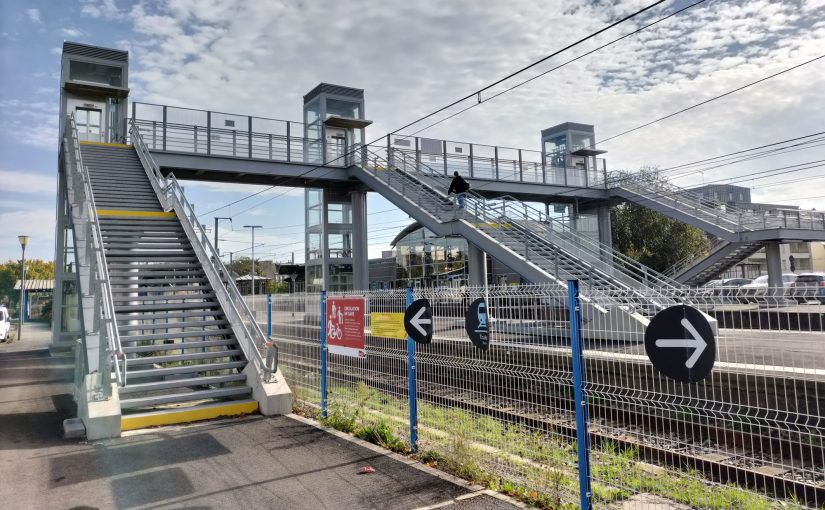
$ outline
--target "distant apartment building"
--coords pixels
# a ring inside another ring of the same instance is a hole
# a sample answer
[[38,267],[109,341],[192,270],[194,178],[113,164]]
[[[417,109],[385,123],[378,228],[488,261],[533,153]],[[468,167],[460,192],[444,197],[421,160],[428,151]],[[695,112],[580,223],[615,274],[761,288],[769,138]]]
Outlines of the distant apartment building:
[[[780,210],[799,210],[798,206],[761,203],[755,203],[751,201],[751,188],[727,184],[713,184],[688,189],[692,192],[706,199],[724,203],[733,207],[755,211],[766,212]],[[799,272],[825,271],[825,249],[822,242],[793,242],[780,245],[783,272]],[[760,275],[767,274],[766,252],[762,249],[728,270],[722,277],[729,278],[755,278]]]

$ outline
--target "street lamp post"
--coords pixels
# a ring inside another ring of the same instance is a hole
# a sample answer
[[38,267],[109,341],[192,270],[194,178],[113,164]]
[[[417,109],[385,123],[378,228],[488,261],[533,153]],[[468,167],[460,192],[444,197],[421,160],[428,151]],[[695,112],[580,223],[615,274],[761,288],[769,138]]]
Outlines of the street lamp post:
[[20,304],[19,307],[18,340],[19,342],[22,338],[22,327],[24,320],[24,302],[26,278],[25,269],[25,250],[29,241],[29,236],[25,235],[19,235],[18,238],[22,249],[21,272]]
[[255,260],[254,256],[255,238],[255,229],[263,227],[259,225],[244,225],[244,228],[248,228],[252,229],[251,258],[251,275],[252,291],[251,298],[253,315],[255,308]]

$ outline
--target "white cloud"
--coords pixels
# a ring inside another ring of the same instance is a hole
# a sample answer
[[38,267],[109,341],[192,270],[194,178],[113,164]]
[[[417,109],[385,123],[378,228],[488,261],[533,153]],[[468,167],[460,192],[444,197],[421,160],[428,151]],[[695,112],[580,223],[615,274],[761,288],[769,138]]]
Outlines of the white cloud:
[[31,8],[26,10],[26,14],[31,22],[40,25],[44,24],[42,20],[40,10],[35,8]]
[[65,27],[60,29],[60,35],[64,37],[75,38],[81,37],[86,33],[79,29],[71,27]]
[[[7,170],[0,170],[0,182],[2,182],[5,193],[34,193],[55,195],[56,187],[56,178],[31,171]],[[9,207],[10,203],[4,203],[5,207]]]
[[58,102],[30,101],[25,101],[17,99],[0,100],[0,115],[5,120],[0,126],[0,131],[4,131],[20,143],[46,149],[52,151],[56,150],[58,143]]
[[62,47],[54,47],[49,50],[51,54],[60,56],[61,54],[62,56]]
[[120,20],[125,16],[124,12],[118,8],[114,0],[83,0],[84,4],[81,10],[81,14],[95,18],[104,18],[112,20]]

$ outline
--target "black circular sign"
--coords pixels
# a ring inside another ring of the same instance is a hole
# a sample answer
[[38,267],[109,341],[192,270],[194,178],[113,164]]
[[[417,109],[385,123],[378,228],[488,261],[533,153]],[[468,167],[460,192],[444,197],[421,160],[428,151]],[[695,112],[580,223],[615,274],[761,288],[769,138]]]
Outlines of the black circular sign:
[[472,343],[478,348],[482,350],[489,350],[489,315],[486,302],[483,298],[479,298],[472,302],[465,313],[465,329]]
[[715,362],[716,350],[715,338],[711,326],[701,312],[687,305],[677,305],[663,310],[653,317],[645,332],[645,350],[654,367],[667,376],[678,381],[690,383],[697,382],[705,378],[711,371]]
[[407,333],[416,343],[428,344],[432,341],[433,332],[432,309],[428,299],[424,298],[415,301],[405,310],[404,321],[404,326]]

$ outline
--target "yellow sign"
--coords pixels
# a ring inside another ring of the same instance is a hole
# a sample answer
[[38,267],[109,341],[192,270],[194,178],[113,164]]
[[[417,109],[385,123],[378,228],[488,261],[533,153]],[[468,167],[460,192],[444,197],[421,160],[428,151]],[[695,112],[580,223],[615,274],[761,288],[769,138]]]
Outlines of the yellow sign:
[[406,339],[407,335],[404,326],[404,313],[395,313],[373,312],[370,314],[371,322],[371,335],[375,336],[400,339]]

